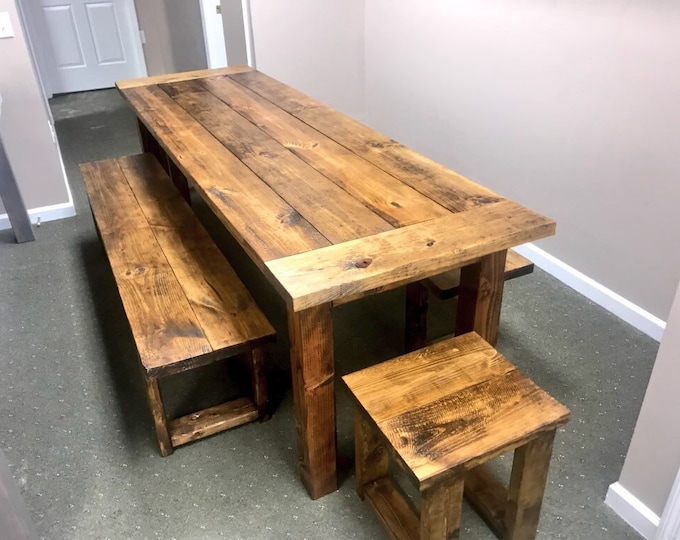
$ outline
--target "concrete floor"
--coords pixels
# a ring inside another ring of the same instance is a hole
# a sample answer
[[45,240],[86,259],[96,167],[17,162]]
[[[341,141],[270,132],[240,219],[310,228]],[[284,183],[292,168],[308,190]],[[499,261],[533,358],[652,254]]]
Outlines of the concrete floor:
[[[40,536],[49,539],[133,539],[292,538],[328,539],[385,537],[377,521],[356,496],[350,464],[342,469],[338,492],[311,502],[298,479],[284,306],[235,244],[200,202],[197,210],[275,325],[281,337],[271,353],[269,372],[276,412],[268,424],[252,424],[185,446],[164,460],[158,453],[131,340],[107,263],[94,231],[77,166],[79,162],[139,152],[133,116],[113,90],[56,97],[51,103],[78,216],[36,227],[37,242],[15,245],[11,231],[0,231],[0,441]],[[558,433],[539,531],[538,539],[624,539],[640,537],[602,503],[608,486],[618,478],[655,357],[658,344],[539,270],[506,285],[499,349],[535,381],[572,409],[573,421]],[[335,318],[337,371],[342,374],[398,354],[403,337],[403,291],[394,291],[336,309]],[[168,385],[170,411],[179,413],[220,396],[223,365],[191,376],[179,377]],[[340,457],[351,464],[353,439],[350,402],[338,387],[338,440]],[[454,311],[453,303],[432,302],[432,336],[442,334]],[[494,538],[477,516],[465,507],[462,538]],[[510,458],[494,464],[506,475]]]

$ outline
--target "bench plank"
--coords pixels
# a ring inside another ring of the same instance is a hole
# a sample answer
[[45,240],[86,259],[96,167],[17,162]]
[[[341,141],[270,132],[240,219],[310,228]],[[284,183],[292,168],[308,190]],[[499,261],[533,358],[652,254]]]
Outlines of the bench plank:
[[229,354],[236,354],[235,348],[249,350],[254,343],[273,335],[274,331],[248,291],[181,196],[170,184],[162,168],[151,155],[118,158],[120,165],[152,230],[191,306],[213,350],[229,349]]
[[[113,272],[143,368],[147,397],[153,418],[161,456],[172,454],[174,447],[259,419],[263,421],[268,418],[262,344],[273,339],[276,333],[247,290],[156,159],[151,153],[80,165],[95,221]],[[159,380],[163,377],[238,355],[246,352],[251,375],[251,397],[242,397],[174,419],[169,419],[165,410]]]
[[[151,230],[143,226],[144,218],[121,169],[112,161],[85,164],[82,167],[83,176],[97,222],[100,226],[101,237],[112,267],[122,301],[139,353],[141,362],[147,371],[152,371],[168,364],[200,356],[213,351],[186,297]],[[115,228],[115,221],[120,215],[122,219]]]

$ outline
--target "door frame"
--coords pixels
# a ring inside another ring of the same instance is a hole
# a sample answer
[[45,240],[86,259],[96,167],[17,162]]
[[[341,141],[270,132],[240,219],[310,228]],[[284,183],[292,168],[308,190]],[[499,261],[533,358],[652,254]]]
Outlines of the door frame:
[[[52,82],[54,76],[53,69],[53,62],[44,56],[44,48],[39,46],[40,36],[47,36],[47,30],[42,23],[42,19],[36,11],[39,7],[35,0],[18,0],[19,9],[23,16],[24,22],[24,29],[27,41],[32,52],[36,71],[47,100],[55,94]],[[148,72],[141,39],[141,35],[135,5],[135,0],[114,0],[119,4],[121,17],[133,29],[132,36],[133,41],[132,48],[134,57],[132,61],[141,67],[141,76],[147,76]]]

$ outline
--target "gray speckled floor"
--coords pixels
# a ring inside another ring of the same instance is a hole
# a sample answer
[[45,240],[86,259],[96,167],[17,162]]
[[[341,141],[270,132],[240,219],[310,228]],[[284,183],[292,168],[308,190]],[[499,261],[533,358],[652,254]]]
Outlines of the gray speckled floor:
[[[340,491],[312,502],[298,481],[283,305],[201,203],[195,207],[255,293],[282,337],[272,352],[270,371],[273,399],[279,404],[273,419],[264,425],[251,424],[179,449],[171,458],[159,458],[128,331],[108,267],[92,225],[77,167],[79,162],[139,151],[133,117],[113,90],[58,97],[51,102],[78,214],[75,218],[44,224],[36,230],[36,243],[15,245],[10,231],[0,231],[0,442],[41,537],[51,539],[363,538],[383,538],[378,522],[355,495],[351,469],[342,470]],[[538,537],[542,539],[622,539],[639,537],[602,503],[608,485],[617,480],[656,353],[657,344],[539,270],[507,284],[499,348],[527,374],[573,410],[573,421],[558,434]],[[394,291],[338,308],[335,314],[337,370],[342,373],[398,354],[402,337],[403,291]],[[220,366],[171,381],[170,411],[184,412],[196,403],[219,398],[224,368]],[[338,439],[340,456],[351,462],[353,441],[350,404],[341,388],[338,392]],[[463,517],[463,539],[493,538],[475,514],[466,508]],[[453,314],[454,304],[432,302],[432,335],[441,334]],[[500,459],[494,466],[506,473],[510,459]]]

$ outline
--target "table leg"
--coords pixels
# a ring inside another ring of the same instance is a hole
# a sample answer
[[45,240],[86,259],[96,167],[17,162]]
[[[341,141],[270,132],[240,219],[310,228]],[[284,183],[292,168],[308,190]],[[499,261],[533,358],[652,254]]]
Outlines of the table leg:
[[505,263],[507,251],[503,250],[484,257],[474,264],[462,268],[460,281],[455,330],[456,335],[474,331],[491,344],[495,346],[497,339],[503,289],[505,280],[504,275]]
[[337,443],[335,413],[333,333],[331,303],[298,312],[288,310],[292,381],[298,443],[301,456],[300,464],[302,480],[313,500],[337,490],[336,461],[336,449]]

